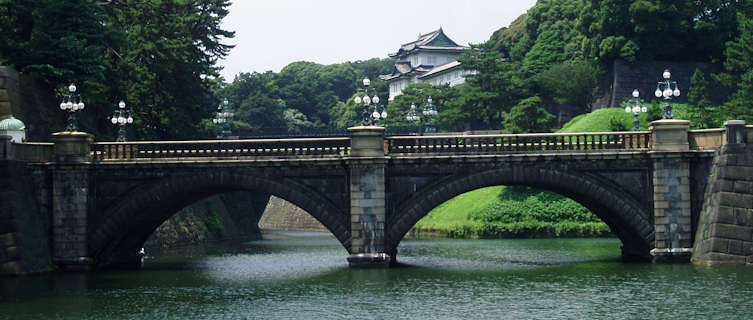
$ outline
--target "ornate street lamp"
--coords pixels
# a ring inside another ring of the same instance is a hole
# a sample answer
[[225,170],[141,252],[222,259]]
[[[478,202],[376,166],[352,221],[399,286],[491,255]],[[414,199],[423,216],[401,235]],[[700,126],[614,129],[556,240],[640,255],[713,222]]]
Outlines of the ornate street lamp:
[[232,111],[228,100],[224,99],[222,103],[218,106],[216,116],[213,120],[213,123],[218,126],[218,133],[217,138],[221,139],[232,134],[228,121],[230,118],[234,117],[234,113]]
[[379,121],[387,117],[387,113],[384,106],[379,105],[380,98],[376,94],[376,90],[372,88],[373,97],[369,97],[369,91],[370,81],[367,77],[363,79],[364,90],[363,88],[358,90],[364,92],[364,97],[356,96],[353,101],[357,104],[363,103],[363,110],[362,112],[363,116],[362,125],[378,125]]
[[406,117],[406,120],[412,123],[413,127],[413,131],[417,133],[418,122],[422,119],[421,118],[417,113],[415,104],[412,103]]
[[80,95],[76,93],[77,87],[73,84],[69,84],[68,89],[69,93],[64,95],[63,99],[59,106],[61,110],[68,112],[68,118],[67,122],[66,131],[77,131],[75,111],[76,112],[85,108],[85,104],[84,104]]
[[643,113],[647,112],[647,107],[643,103],[642,99],[639,98],[639,92],[636,88],[632,94],[633,98],[628,101],[628,106],[625,107],[625,111],[628,113],[632,112],[634,115],[633,127],[632,131],[640,131],[640,122],[639,115],[642,111]]
[[425,133],[435,133],[437,130],[435,125],[433,119],[438,113],[433,103],[431,96],[429,96],[427,100],[427,104],[424,106],[423,113],[426,117],[428,119],[426,124]]
[[663,119],[673,119],[674,117],[671,106],[670,101],[673,96],[676,97],[680,96],[680,91],[676,81],[671,81],[671,72],[666,68],[662,75],[664,80],[658,82],[656,91],[655,92],[655,96],[659,98],[663,97],[665,103]]
[[120,101],[118,104],[118,109],[115,110],[113,115],[111,118],[111,123],[115,125],[119,126],[118,136],[116,142],[126,142],[126,125],[133,124],[133,118],[131,117],[130,110],[125,109],[126,105],[124,101]]

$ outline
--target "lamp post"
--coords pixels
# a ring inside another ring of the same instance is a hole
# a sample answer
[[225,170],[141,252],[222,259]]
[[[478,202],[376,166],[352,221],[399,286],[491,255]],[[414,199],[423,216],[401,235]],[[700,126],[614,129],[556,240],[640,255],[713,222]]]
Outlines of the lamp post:
[[84,104],[80,95],[76,93],[77,88],[72,82],[68,87],[69,93],[64,95],[63,99],[59,106],[61,110],[68,112],[68,117],[67,122],[66,131],[76,131],[77,129],[75,112],[85,109],[85,104]]
[[406,120],[412,123],[413,127],[413,131],[417,134],[419,133],[417,131],[418,123],[421,119],[416,110],[416,106],[412,103],[406,117]]
[[126,125],[133,123],[133,118],[131,117],[130,110],[125,109],[126,105],[124,101],[120,101],[118,104],[118,109],[115,110],[113,115],[111,118],[111,123],[115,125],[119,126],[118,136],[116,142],[126,142]]
[[218,133],[217,138],[220,139],[230,135],[232,133],[228,122],[230,118],[234,117],[234,114],[231,109],[229,105],[229,101],[225,98],[222,103],[218,106],[216,116],[213,120],[213,123],[218,126]]
[[364,89],[358,89],[364,92],[364,97],[356,96],[353,101],[357,104],[363,103],[363,109],[362,113],[363,115],[362,124],[372,126],[378,125],[379,121],[387,117],[387,113],[384,106],[378,104],[380,100],[376,94],[376,90],[372,88],[373,97],[369,97],[369,87],[371,82],[368,78],[364,78],[362,82],[364,86]]
[[639,115],[642,111],[643,113],[647,112],[647,107],[643,103],[642,99],[639,98],[639,92],[636,88],[632,93],[633,98],[628,101],[628,106],[625,107],[625,111],[628,113],[632,112],[634,115],[633,127],[632,131],[640,131],[640,122]]
[[663,97],[665,104],[664,110],[663,119],[673,119],[674,117],[671,106],[670,101],[673,96],[676,97],[680,96],[680,91],[678,87],[677,82],[670,80],[671,74],[669,70],[665,69],[662,75],[664,80],[657,82],[657,88],[655,92],[655,97],[659,98]]
[[434,133],[437,131],[435,125],[433,121],[434,116],[436,116],[438,112],[435,107],[432,99],[430,95],[427,100],[427,104],[424,106],[423,113],[427,117],[427,122],[425,130],[424,129],[425,133]]

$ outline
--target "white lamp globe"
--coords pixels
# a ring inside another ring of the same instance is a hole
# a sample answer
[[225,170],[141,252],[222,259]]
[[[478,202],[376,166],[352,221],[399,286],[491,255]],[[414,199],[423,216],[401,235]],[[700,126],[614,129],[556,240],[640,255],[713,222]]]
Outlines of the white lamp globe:
[[70,101],[66,103],[66,109],[72,110],[76,110],[74,109],[73,108],[74,104]]
[[381,118],[386,119],[388,115],[386,111],[383,110],[381,113]]
[[371,103],[371,98],[369,96],[365,96],[363,99],[363,103],[366,105],[372,104]]
[[639,113],[641,109],[640,110],[640,106],[635,106],[632,108],[632,112],[637,113]]
[[74,92],[78,89],[77,88],[73,83],[71,83],[68,88],[69,92],[73,93]]
[[364,78],[362,81],[363,85],[368,87],[370,84],[371,83],[369,79],[368,78]]
[[85,108],[85,104],[83,102],[79,102],[78,105],[78,109],[81,110]]
[[354,99],[354,101],[356,104],[360,104],[362,101],[361,97],[360,96],[356,96]]
[[117,118],[116,117],[112,117],[111,119],[111,123],[114,124],[118,123],[117,122]]
[[673,91],[673,95],[676,97],[680,96],[681,92],[680,92],[679,88],[677,88]]
[[215,124],[219,123],[218,122],[218,119],[214,118],[213,120],[212,118],[212,122]]
[[671,89],[667,88],[668,89],[664,90],[663,95],[666,99],[667,98],[672,96],[673,92]]
[[380,113],[376,111],[375,110],[372,114],[372,117],[375,119],[379,119],[380,117]]
[[632,95],[634,98],[638,98],[639,96],[639,92],[636,88],[632,93]]
[[374,95],[372,99],[373,103],[378,104],[380,99],[379,98],[378,96]]
[[223,100],[223,105],[226,105],[226,107],[229,103],[230,102],[226,99]]
[[430,97],[428,97],[427,101],[428,103],[432,103],[433,99],[432,101],[431,95]]
[[642,108],[641,106],[641,112],[645,112],[643,113],[647,112],[647,107],[643,106]]
[[670,71],[669,70],[665,70],[662,75],[664,79],[670,79],[671,75]]
[[410,110],[415,110],[416,108],[415,104],[412,103],[410,107],[412,109]]
[[120,101],[118,104],[118,106],[120,109],[124,109],[126,105],[124,101]]
[[625,112],[627,113],[631,112],[631,107],[627,106],[626,108],[625,106]]
[[130,115],[127,119],[127,123],[130,124],[134,123],[133,122],[133,119]]
[[655,96],[658,98],[662,97],[662,92],[661,90],[657,88],[657,90],[655,92]]
[[66,110],[67,108],[67,104],[65,102],[61,102],[59,106],[61,110]]

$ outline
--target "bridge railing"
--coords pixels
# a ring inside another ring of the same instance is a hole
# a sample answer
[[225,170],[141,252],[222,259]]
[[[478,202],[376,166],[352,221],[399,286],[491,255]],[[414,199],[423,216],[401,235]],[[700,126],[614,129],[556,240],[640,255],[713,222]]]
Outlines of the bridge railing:
[[4,159],[38,163],[50,162],[54,160],[53,154],[54,150],[54,143],[27,142],[23,143],[4,142],[0,144],[0,159]]
[[712,129],[706,129],[692,130],[688,131],[688,140],[690,149],[695,150],[711,150],[718,149],[726,143],[725,134],[726,136],[726,128],[714,128]]
[[348,154],[350,149],[350,138],[346,137],[339,138],[284,139],[229,140],[181,141],[124,142],[101,142],[92,144],[92,157],[95,161],[118,160],[157,159],[208,157],[206,158],[249,157],[267,156],[272,157],[343,156]]
[[611,150],[642,150],[649,149],[651,144],[651,135],[649,131],[633,131],[629,132],[564,133],[524,134],[478,135],[416,136],[387,137],[387,153],[392,154],[419,153],[489,153],[512,152],[572,151]]

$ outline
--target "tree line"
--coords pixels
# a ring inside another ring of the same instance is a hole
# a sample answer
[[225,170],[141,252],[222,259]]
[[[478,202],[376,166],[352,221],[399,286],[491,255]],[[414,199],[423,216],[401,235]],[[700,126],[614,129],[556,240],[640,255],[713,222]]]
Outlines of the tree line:
[[[361,114],[353,99],[363,77],[369,77],[380,97],[387,98],[387,84],[377,80],[379,74],[390,73],[394,60],[381,58],[327,65],[301,61],[291,63],[278,72],[239,73],[230,81],[220,78],[218,62],[233,48],[225,42],[235,34],[221,28],[221,20],[228,14],[229,0],[65,0],[0,0],[0,62],[33,77],[42,91],[52,92],[58,100],[67,84],[75,81],[89,106],[82,114],[81,128],[105,139],[116,134],[106,120],[120,99],[132,107],[136,124],[132,128],[133,139],[192,139],[213,136],[211,121],[218,103],[227,97],[236,110],[230,126],[255,133],[271,128],[287,128],[290,132],[310,128],[341,128],[357,124]],[[474,126],[524,132],[551,130],[553,116],[546,109],[556,104],[571,104],[584,113],[592,109],[598,79],[617,58],[632,62],[660,60],[706,62],[720,66],[723,72],[712,74],[696,72],[688,98],[698,112],[691,114],[696,127],[718,126],[723,118],[735,118],[753,121],[753,0],[628,0],[540,0],[528,12],[460,56],[464,68],[475,71],[463,85],[455,87],[418,84],[410,86],[388,106],[387,126],[407,126],[405,115],[412,104],[421,107],[430,95],[440,110],[436,120],[440,128]],[[24,119],[39,126],[62,129],[63,116],[53,103],[35,108],[35,119]],[[720,84],[732,93],[723,101],[714,101],[709,92]]]

